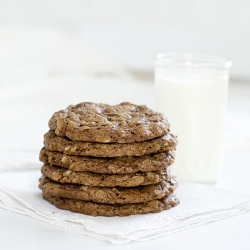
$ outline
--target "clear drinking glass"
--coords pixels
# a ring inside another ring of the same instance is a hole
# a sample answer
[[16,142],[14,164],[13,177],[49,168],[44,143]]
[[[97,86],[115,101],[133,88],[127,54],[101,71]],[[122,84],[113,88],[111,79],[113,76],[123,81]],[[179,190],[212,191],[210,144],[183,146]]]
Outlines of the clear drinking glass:
[[167,117],[171,125],[171,133],[177,135],[179,142],[177,148],[175,161],[171,168],[171,172],[177,176],[178,180],[203,182],[212,183],[216,181],[222,169],[223,145],[223,133],[226,109],[227,105],[227,98],[229,75],[229,69],[233,63],[229,59],[222,57],[206,55],[192,54],[160,54],[155,57],[155,109],[160,112],[164,113]]

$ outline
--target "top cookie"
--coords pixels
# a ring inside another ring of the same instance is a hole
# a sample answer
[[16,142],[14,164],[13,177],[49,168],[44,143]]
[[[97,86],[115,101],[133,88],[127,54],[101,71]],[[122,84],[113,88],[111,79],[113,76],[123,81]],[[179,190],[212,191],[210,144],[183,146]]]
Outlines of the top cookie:
[[113,106],[106,104],[102,104],[85,102],[75,105],[71,105],[65,109],[54,113],[49,122],[49,126],[51,130],[54,130],[57,136],[65,136],[75,141],[84,141],[93,142],[110,143],[114,142],[121,143],[125,143],[140,142],[162,136],[169,132],[169,124],[166,117],[163,114],[155,112],[144,105],[136,105],[126,102]]

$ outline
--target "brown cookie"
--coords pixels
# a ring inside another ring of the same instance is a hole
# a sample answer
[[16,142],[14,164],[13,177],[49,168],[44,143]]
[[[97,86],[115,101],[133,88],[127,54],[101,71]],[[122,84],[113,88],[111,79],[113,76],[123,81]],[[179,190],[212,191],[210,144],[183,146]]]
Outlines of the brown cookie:
[[168,169],[164,169],[160,171],[141,173],[141,172],[133,174],[113,174],[115,175],[93,173],[89,172],[77,172],[69,170],[55,166],[50,166],[49,164],[45,164],[42,168],[41,171],[43,175],[57,182],[64,183],[80,184],[90,186],[115,187],[115,186],[126,187],[131,187],[143,185],[147,185],[154,184],[158,183],[162,181],[167,181],[171,178],[170,173]]
[[99,158],[79,156],[73,156],[64,154],[59,152],[55,152],[49,151],[44,148],[42,148],[40,152],[40,159],[43,163],[47,163],[58,166],[75,171],[86,171],[104,174],[129,174],[138,172],[142,172],[159,171],[164,168],[172,164],[174,160],[174,151],[170,151],[162,153],[147,155],[139,157],[129,157],[107,158]]
[[173,195],[163,197],[162,199],[154,200],[148,202],[133,204],[128,204],[122,205],[116,204],[114,205],[97,203],[93,202],[85,201],[74,199],[70,199],[54,196],[50,196],[43,193],[43,198],[60,209],[67,210],[73,212],[85,214],[93,216],[105,216],[109,217],[114,216],[127,216],[136,214],[140,214],[155,213],[160,212],[164,210],[167,210],[179,204],[179,200]]
[[155,112],[144,105],[137,105],[126,102],[113,106],[106,104],[102,104],[85,102],[74,105],[70,105],[65,109],[54,113],[49,122],[50,129],[55,131],[56,135],[61,136],[65,136],[75,141],[81,141],[96,142],[109,143],[113,142],[124,143],[140,142],[162,136],[169,132],[169,124],[166,117],[163,114]]
[[177,186],[177,182],[173,176],[169,182],[164,181],[160,183],[152,185],[145,186],[131,187],[123,188],[125,187],[97,187],[89,186],[74,184],[61,184],[54,181],[48,178],[43,176],[40,180],[39,188],[42,190],[45,195],[50,196],[56,196],[71,199],[75,199],[102,203],[115,204],[137,203],[146,202],[151,200],[160,199],[167,195],[169,195],[173,193]]
[[52,151],[57,151],[62,152],[68,155],[79,155],[83,156],[104,157],[111,157],[134,156],[141,156],[156,153],[165,152],[170,150],[174,150],[177,144],[177,140],[176,137],[169,133],[162,137],[160,137],[147,141],[131,143],[119,144],[121,143],[113,143],[107,144],[103,143],[79,142],[73,141],[65,137],[61,137],[57,136],[54,132],[50,130],[44,136],[44,144],[46,149]]

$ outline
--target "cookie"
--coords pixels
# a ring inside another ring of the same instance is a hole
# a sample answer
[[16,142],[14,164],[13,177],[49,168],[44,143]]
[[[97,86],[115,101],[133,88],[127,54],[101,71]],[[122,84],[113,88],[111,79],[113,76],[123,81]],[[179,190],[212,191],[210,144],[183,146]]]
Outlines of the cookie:
[[94,186],[113,187],[117,186],[124,187],[133,187],[143,185],[147,185],[154,184],[158,183],[162,181],[168,181],[170,178],[170,174],[169,169],[164,169],[160,171],[141,173],[141,172],[133,174],[113,174],[115,175],[93,173],[89,172],[77,172],[69,170],[55,166],[50,166],[49,164],[45,164],[42,168],[41,171],[43,175],[57,182],[64,183],[80,184],[90,186]]
[[156,199],[160,199],[167,195],[171,195],[177,186],[177,182],[173,176],[168,182],[164,181],[157,184],[145,186],[131,187],[123,188],[125,187],[97,187],[89,186],[74,184],[61,184],[43,176],[40,180],[39,188],[42,190],[45,195],[50,196],[56,196],[71,199],[75,199],[102,203],[115,204],[138,203],[145,202]]
[[167,210],[179,204],[179,200],[173,195],[163,197],[162,199],[154,200],[148,202],[133,204],[128,204],[122,205],[116,204],[114,205],[91,202],[74,199],[70,199],[54,196],[49,196],[43,193],[43,198],[60,209],[67,210],[73,212],[85,214],[93,216],[105,216],[109,217],[114,216],[127,216],[136,214],[140,214],[155,213],[160,212],[164,210]]
[[166,117],[163,114],[155,112],[144,105],[137,105],[126,102],[113,106],[106,104],[102,104],[85,102],[74,105],[70,105],[65,109],[54,113],[49,122],[49,126],[51,130],[54,130],[57,136],[65,136],[75,141],[84,141],[93,142],[110,143],[114,142],[121,143],[125,143],[140,142],[162,136],[169,132],[169,124]]
[[87,171],[96,173],[107,174],[130,174],[138,172],[142,172],[159,171],[164,168],[170,165],[174,162],[174,151],[169,151],[162,153],[147,155],[139,157],[129,157],[107,158],[99,158],[79,156],[73,156],[64,154],[59,152],[55,152],[49,151],[44,148],[41,148],[39,159],[44,163],[48,163],[52,166],[53,165],[59,166],[74,171]]
[[119,144],[121,143],[113,143],[107,144],[103,143],[79,142],[73,141],[65,137],[56,136],[54,132],[50,130],[44,136],[44,144],[46,149],[52,151],[57,151],[62,152],[68,155],[79,155],[83,156],[104,157],[111,157],[134,156],[141,156],[156,153],[164,152],[175,149],[177,144],[177,138],[170,133],[160,137],[148,141],[129,143]]

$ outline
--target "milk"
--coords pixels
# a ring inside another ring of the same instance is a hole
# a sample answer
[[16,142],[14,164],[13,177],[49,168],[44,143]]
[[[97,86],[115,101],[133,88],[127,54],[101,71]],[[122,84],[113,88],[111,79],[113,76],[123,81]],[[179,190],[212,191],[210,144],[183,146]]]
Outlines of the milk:
[[171,133],[178,136],[179,143],[176,152],[176,158],[174,163],[171,167],[171,172],[176,175],[178,180],[205,182],[215,182],[222,168],[223,140],[223,132],[226,108],[227,104],[228,72],[224,71],[215,72],[207,70],[197,73],[197,70],[184,70],[182,69],[166,70],[162,68],[156,68],[155,75],[155,109],[165,114],[169,120]]

